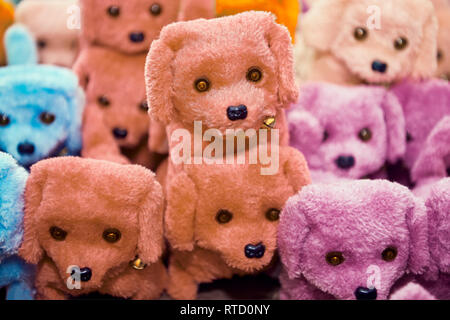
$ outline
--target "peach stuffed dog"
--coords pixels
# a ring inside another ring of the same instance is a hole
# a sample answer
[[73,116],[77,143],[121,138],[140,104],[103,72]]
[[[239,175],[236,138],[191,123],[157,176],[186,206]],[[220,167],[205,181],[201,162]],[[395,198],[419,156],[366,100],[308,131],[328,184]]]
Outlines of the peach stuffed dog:
[[62,299],[94,292],[132,299],[151,299],[158,298],[164,289],[166,276],[165,269],[160,259],[163,248],[163,199],[161,187],[156,181],[153,173],[142,167],[134,165],[124,165],[98,160],[69,157],[64,157],[41,161],[32,167],[25,194],[24,240],[18,254],[31,263],[39,265],[36,282],[38,299]]

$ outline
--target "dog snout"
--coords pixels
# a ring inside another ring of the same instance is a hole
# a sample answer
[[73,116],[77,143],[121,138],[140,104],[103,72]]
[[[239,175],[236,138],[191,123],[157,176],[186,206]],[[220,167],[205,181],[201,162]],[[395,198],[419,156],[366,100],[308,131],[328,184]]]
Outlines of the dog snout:
[[[91,279],[92,275],[92,271],[90,268],[86,267],[82,268],[80,268],[80,280],[83,282],[87,282]],[[73,276],[76,272],[76,270],[72,270],[71,275]]]
[[355,164],[355,158],[352,156],[339,156],[336,160],[336,164],[339,168],[344,169],[348,169],[352,168]]
[[261,243],[260,243],[256,245],[248,244],[245,247],[245,256],[248,258],[256,258],[258,259],[263,257],[265,252],[265,246]]
[[128,133],[129,132],[125,129],[121,128],[114,128],[113,130],[113,134],[116,139],[125,139],[127,137]]
[[138,43],[143,42],[145,38],[145,36],[143,32],[133,32],[129,34],[129,38],[131,42]]
[[33,154],[35,150],[35,146],[33,144],[26,142],[24,143],[20,143],[17,148],[18,152],[22,155],[29,155]]
[[372,62],[372,70],[376,72],[383,73],[385,73],[387,71],[388,65],[382,61],[376,60]]
[[358,287],[355,291],[354,293],[357,300],[376,300],[377,296],[377,292],[376,288],[369,288],[371,289],[364,287]]
[[240,105],[238,106],[229,106],[227,109],[227,115],[229,119],[229,120],[233,121],[246,119],[248,114],[247,107],[244,105]]

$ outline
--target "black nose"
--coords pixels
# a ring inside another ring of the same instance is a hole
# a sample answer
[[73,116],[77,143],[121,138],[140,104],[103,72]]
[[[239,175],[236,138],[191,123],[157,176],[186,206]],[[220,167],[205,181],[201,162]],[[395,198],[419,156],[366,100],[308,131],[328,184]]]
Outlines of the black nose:
[[355,158],[352,156],[340,156],[336,159],[336,163],[339,168],[344,169],[348,169],[352,168],[355,164]]
[[265,252],[265,246],[261,243],[260,243],[256,245],[249,244],[245,246],[245,256],[248,258],[258,258],[258,259],[263,257]]
[[227,108],[227,115],[230,120],[233,121],[246,119],[248,113],[247,111],[247,107],[244,105],[240,105],[238,106],[231,106]]
[[[85,267],[80,269],[80,280],[83,282],[87,282],[91,279],[92,275],[92,272],[90,268]],[[75,268],[71,273],[72,277],[76,272]]]
[[357,300],[376,300],[377,296],[377,292],[376,288],[369,289],[369,288],[362,287],[358,287],[354,293]]
[[134,33],[130,33],[129,37],[131,41],[136,43],[143,42],[145,38],[145,37],[144,33],[140,32],[132,32]]
[[22,155],[28,155],[33,154],[35,150],[35,146],[33,144],[29,143],[20,143],[17,148],[19,153]]
[[125,129],[118,128],[114,128],[113,131],[113,135],[114,135],[116,139],[125,139],[127,136],[128,135],[128,131]]
[[383,73],[385,73],[387,70],[387,64],[377,60],[375,60],[372,64],[372,70],[376,72]]

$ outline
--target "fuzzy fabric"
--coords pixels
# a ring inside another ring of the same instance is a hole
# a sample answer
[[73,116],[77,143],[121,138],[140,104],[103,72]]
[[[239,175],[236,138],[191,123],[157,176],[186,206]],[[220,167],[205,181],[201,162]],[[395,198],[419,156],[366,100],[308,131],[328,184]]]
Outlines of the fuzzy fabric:
[[[285,270],[281,277],[282,290],[281,299],[355,299],[357,288],[375,287],[377,295],[376,299],[387,299],[395,282],[406,273],[420,274],[424,272],[430,261],[428,242],[427,216],[423,201],[414,197],[406,187],[383,180],[356,180],[329,184],[316,184],[305,187],[302,191],[289,199],[281,215],[278,233],[278,247]],[[397,253],[393,260],[385,261],[382,254],[387,248],[394,248]],[[335,256],[340,264],[334,265],[327,261],[327,255]]]
[[7,29],[14,21],[14,10],[13,6],[9,3],[3,0],[1,0],[0,3],[0,65],[2,66],[6,64],[6,57],[3,38],[5,33]]
[[[166,276],[165,269],[160,259],[163,249],[163,199],[162,190],[151,171],[136,165],[122,165],[106,161],[71,157],[61,157],[41,161],[33,166],[27,183],[25,197],[24,239],[19,251],[20,255],[30,263],[39,263],[36,283],[38,299],[62,299],[95,291],[120,297],[136,299],[150,299],[159,297],[165,286]],[[91,280],[81,282],[81,289],[70,290],[66,285],[68,267],[73,265],[91,269]],[[102,234],[111,228],[119,231],[121,235],[118,241],[112,243],[106,242]],[[143,270],[135,270],[129,263],[137,256],[149,266]],[[66,232],[66,237],[53,239],[51,227],[57,227]]]
[[[312,61],[306,76],[308,80],[319,80],[350,84],[365,82],[372,83],[392,83],[407,77],[424,78],[433,76],[437,67],[437,36],[438,26],[433,5],[429,0],[395,0],[385,1],[363,0],[317,0],[301,21],[301,28],[306,46],[314,49],[315,57]],[[379,28],[368,28],[367,23],[376,22],[376,12],[368,13],[367,9],[374,6],[380,10],[379,15],[380,24]],[[406,46],[399,50],[395,48],[394,42],[403,37],[407,42]],[[366,32],[364,38],[358,40],[355,36],[356,28],[364,28]],[[379,66],[384,64],[384,70],[373,66],[376,61]]]
[[34,268],[24,263],[16,254],[22,240],[23,234],[23,229],[22,225],[23,219],[24,202],[23,195],[28,175],[27,171],[18,165],[16,161],[8,154],[0,152],[0,256],[0,287],[7,287],[7,300],[29,300],[33,298],[33,290],[32,288]]
[[78,0],[27,0],[21,2],[16,9],[15,21],[27,27],[34,38],[38,47],[39,63],[57,65],[70,68],[74,62],[78,51],[78,29],[68,27],[68,22],[70,18],[69,9],[78,5]]
[[[302,151],[306,158],[311,171],[322,171],[339,177],[357,179],[374,174],[382,168],[386,161],[395,162],[403,157],[405,150],[405,125],[402,109],[396,97],[383,88],[366,86],[346,87],[332,84],[320,83],[309,83],[300,87],[300,99],[288,112],[287,117],[290,134],[290,145]],[[314,180],[314,173],[312,182],[322,182],[321,176],[317,175],[318,180]],[[346,159],[351,159],[353,163],[349,163]],[[323,177],[326,181],[329,177]]]
[[439,28],[438,35],[438,65],[436,73],[436,76],[445,80],[450,80],[450,2],[445,0],[437,1],[439,0],[434,0],[434,5],[436,9],[436,13],[438,21]]
[[429,292],[422,286],[419,284],[412,282],[411,282],[401,289],[397,291],[391,295],[390,300],[436,300],[436,297],[434,296]]
[[[166,236],[173,250],[170,260],[168,293],[175,299],[196,299],[198,284],[222,278],[230,278],[235,274],[241,275],[256,272],[268,267],[272,260],[276,249],[276,235],[278,219],[268,220],[267,213],[273,209],[281,211],[286,200],[305,185],[309,184],[310,180],[306,162],[300,152],[290,147],[280,148],[280,167],[275,175],[265,176],[260,173],[261,165],[206,165],[190,165],[170,181],[167,190],[167,204],[165,216]],[[265,250],[260,258],[249,258],[245,253],[249,246],[265,245]],[[225,209],[232,219],[222,223],[218,221],[220,214]]]

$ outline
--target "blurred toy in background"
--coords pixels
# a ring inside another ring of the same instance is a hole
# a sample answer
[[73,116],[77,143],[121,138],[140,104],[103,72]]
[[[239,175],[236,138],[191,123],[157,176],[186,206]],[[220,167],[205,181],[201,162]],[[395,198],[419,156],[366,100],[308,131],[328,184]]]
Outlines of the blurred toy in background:
[[16,7],[16,22],[26,26],[29,31],[35,39],[38,50],[38,59],[39,63],[56,65],[71,68],[74,62],[78,52],[78,38],[79,30],[74,26],[69,26],[69,9],[78,4],[78,0],[24,0]]
[[163,197],[162,190],[151,171],[136,165],[122,165],[106,161],[71,157],[63,157],[41,161],[32,167],[25,195],[24,239],[19,251],[21,256],[31,263],[39,263],[36,283],[37,299],[64,299],[93,292],[131,299],[158,299],[166,285],[167,276],[165,268],[160,259],[163,249]]
[[388,299],[392,289],[397,281],[407,273],[422,274],[430,262],[426,210],[422,200],[416,198],[406,187],[383,180],[355,180],[331,184],[316,184],[308,186],[295,196],[290,198],[281,214],[278,235],[278,243],[280,256],[285,268],[281,276],[281,299],[303,300],[318,299],[338,299],[379,300]]
[[6,64],[6,55],[4,45],[4,35],[9,26],[13,24],[14,20],[14,10],[13,6],[9,3],[3,0],[0,0],[0,66],[2,66]]
[[[296,64],[302,64],[303,70],[296,73],[303,77],[299,82],[307,80],[335,82],[341,84],[355,84],[366,83],[389,84],[410,76],[415,79],[432,77],[437,67],[437,20],[432,3],[428,0],[398,0],[384,1],[362,0],[316,0],[309,10],[302,18],[300,29],[301,37],[299,45],[309,51],[313,50],[313,55],[308,54],[309,60],[297,60]],[[299,52],[298,57],[302,56]]]
[[438,63],[436,74],[436,76],[445,80],[450,80],[450,2],[447,0],[432,0],[435,7],[438,21],[439,28],[438,35],[438,51],[437,55]]
[[310,182],[309,174],[306,162],[300,152],[290,147],[281,147],[279,154],[279,169],[272,175],[261,175],[261,164],[229,165],[225,164],[219,165],[214,164],[191,165],[170,180],[167,193],[167,206],[165,216],[166,236],[173,250],[170,258],[168,294],[177,299],[195,299],[197,295],[197,288],[199,284],[222,278],[230,278],[234,275],[252,274],[269,267],[276,251],[276,235],[279,216],[286,200]]
[[383,174],[382,170],[386,162],[395,163],[404,156],[406,145],[405,122],[401,106],[395,96],[382,87],[366,86],[346,87],[332,84],[320,83],[309,83],[300,87],[301,94],[298,102],[287,112],[290,134],[290,145],[304,153],[311,171],[313,182],[321,182],[325,179],[342,178],[358,179],[370,176],[379,177]]
[[55,156],[68,154],[73,155],[78,154],[81,149],[81,122],[84,105],[84,94],[78,83],[77,76],[68,69],[52,66],[36,65],[37,60],[35,44],[27,29],[19,25],[10,27],[5,36],[7,54],[9,66],[0,69],[0,150],[10,154],[23,166],[27,168],[39,160]]
[[7,291],[6,300],[28,300],[33,299],[34,293],[33,284],[34,278],[34,267],[28,265],[16,255],[19,247],[22,241],[23,233],[23,218],[24,202],[23,195],[28,175],[27,171],[18,165],[14,159],[6,153],[0,152],[0,258],[0,287],[6,287]]

